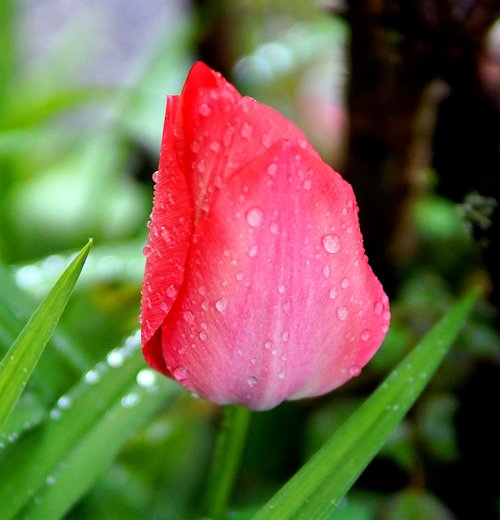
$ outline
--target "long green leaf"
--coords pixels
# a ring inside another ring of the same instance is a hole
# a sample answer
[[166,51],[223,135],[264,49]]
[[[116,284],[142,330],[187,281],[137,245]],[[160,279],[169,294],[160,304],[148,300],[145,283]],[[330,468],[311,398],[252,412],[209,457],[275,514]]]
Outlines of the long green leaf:
[[35,311],[13,344],[0,363],[0,393],[2,397],[0,401],[0,432],[28,381],[68,301],[92,245],[91,239],[60,277],[58,281],[44,300]]
[[[0,461],[0,508],[2,520],[7,520],[18,515],[20,510],[26,507],[39,490],[64,468],[65,463],[71,465],[72,453],[82,450],[81,443],[107,442],[106,423],[109,411],[119,403],[123,406],[133,408],[140,415],[139,407],[130,406],[137,403],[136,397],[130,397],[130,388],[135,382],[139,372],[146,366],[140,351],[140,334],[136,333],[126,340],[123,347],[111,351],[105,361],[98,363],[95,368],[88,371],[80,382],[70,392],[59,399],[57,405],[50,413],[50,418],[34,431],[22,436],[17,442],[10,446],[4,457]],[[86,454],[95,464],[100,465],[91,451]],[[79,477],[88,482],[89,476],[82,475]],[[92,441],[92,435],[97,435],[97,440]],[[120,433],[115,432],[117,442]],[[79,484],[75,483],[76,489],[81,489]],[[102,428],[101,434],[97,433]]]
[[254,516],[254,520],[295,519],[327,519],[364,469],[374,457],[420,394],[444,357],[465,320],[477,297],[477,291],[471,290],[438,323],[396,368],[381,385],[297,474]]
[[179,388],[174,382],[165,378],[157,378],[151,370],[144,369],[138,373],[137,380],[109,409],[92,431],[80,440],[75,448],[58,468],[45,478],[45,482],[19,516],[23,518],[41,518],[48,520],[61,518],[89,489],[97,478],[109,465],[121,450],[130,437],[142,426],[174,395]]

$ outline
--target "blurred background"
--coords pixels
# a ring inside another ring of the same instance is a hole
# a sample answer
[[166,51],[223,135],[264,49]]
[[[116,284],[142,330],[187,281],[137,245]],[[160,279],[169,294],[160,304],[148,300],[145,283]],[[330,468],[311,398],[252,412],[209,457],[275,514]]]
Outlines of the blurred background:
[[[28,394],[45,411],[81,377],[137,328],[147,218],[152,204],[152,172],[156,170],[166,94],[179,93],[190,65],[198,58],[222,73],[242,92],[279,110],[301,127],[320,154],[352,183],[360,206],[360,219],[369,261],[392,299],[393,322],[386,342],[362,375],[327,397],[285,405],[254,416],[234,499],[236,518],[253,511],[287,480],[365,398],[466,287],[479,282],[485,293],[436,377],[377,458],[370,465],[333,518],[358,520],[385,519],[498,519],[500,504],[500,394],[499,275],[500,115],[500,2],[493,0],[333,1],[267,0],[1,0],[0,5],[0,349],[5,352],[35,305],[52,285],[71,254],[93,236],[96,243],[60,327],[60,339],[48,347],[43,384],[31,385]],[[121,452],[67,514],[70,519],[129,518],[174,519],[195,517],[219,415],[218,409],[185,393],[139,426]],[[18,437],[0,441],[1,455]]]

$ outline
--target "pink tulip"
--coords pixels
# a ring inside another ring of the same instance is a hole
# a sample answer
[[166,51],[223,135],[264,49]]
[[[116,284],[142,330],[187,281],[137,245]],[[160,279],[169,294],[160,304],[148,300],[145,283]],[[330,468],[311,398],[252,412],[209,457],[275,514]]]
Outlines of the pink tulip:
[[297,399],[325,394],[358,374],[378,349],[388,329],[390,317],[388,299],[367,262],[358,222],[356,201],[351,186],[323,162],[298,128],[276,111],[248,97],[242,97],[230,83],[201,62],[192,67],[181,95],[168,98],[158,174],[153,175],[156,185],[146,255],[146,265],[142,296],[142,338],[144,357],[153,368],[176,380],[191,391],[218,404],[238,403],[257,410],[271,409],[286,399]]

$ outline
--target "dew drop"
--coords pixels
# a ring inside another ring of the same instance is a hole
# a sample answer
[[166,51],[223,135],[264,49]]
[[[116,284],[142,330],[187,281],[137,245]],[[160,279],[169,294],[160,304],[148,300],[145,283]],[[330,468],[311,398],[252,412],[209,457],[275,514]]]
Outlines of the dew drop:
[[271,233],[276,234],[277,234],[278,230],[278,226],[277,223],[271,223],[270,225],[270,229]]
[[347,278],[343,278],[341,281],[341,287],[345,289],[349,287],[350,283],[350,280]]
[[325,278],[328,278],[330,275],[331,274],[330,267],[327,263],[323,268],[323,270],[322,271]]
[[94,384],[98,382],[100,378],[99,373],[95,370],[90,370],[85,374],[84,379],[84,381],[88,384]]
[[274,176],[276,173],[278,168],[277,164],[273,163],[271,163],[267,168],[267,172],[270,176]]
[[170,298],[174,298],[177,294],[177,290],[174,285],[170,285],[167,289],[166,291],[166,295]]
[[183,314],[183,319],[188,323],[193,323],[195,319],[195,317],[193,313],[189,311],[185,311]]
[[108,353],[108,354],[106,358],[106,363],[107,361],[108,365],[114,368],[118,367],[122,365],[124,361],[124,356],[123,352],[118,349],[115,349]]
[[263,212],[260,208],[254,207],[248,210],[246,214],[246,219],[248,223],[251,227],[260,227],[263,221]]
[[268,134],[264,134],[261,139],[262,144],[264,147],[269,148],[271,145],[272,144],[270,136]]
[[199,336],[202,341],[205,341],[207,338],[207,333],[204,331],[200,331]]
[[330,291],[329,292],[329,297],[331,300],[335,300],[338,294],[337,289],[335,287],[331,287]]
[[66,396],[63,396],[59,398],[57,402],[57,406],[61,409],[67,409],[71,406],[72,402],[70,397]]
[[342,306],[337,309],[337,316],[339,320],[343,321],[347,319],[349,312],[348,308],[344,306]]
[[136,380],[139,385],[139,386],[147,388],[147,387],[151,387],[155,384],[156,380],[156,376],[154,372],[152,370],[148,369],[143,369],[138,372],[138,373],[136,377]]
[[258,253],[258,246],[254,245],[253,245],[249,248],[248,253],[248,255],[253,258],[254,257],[256,257]]
[[153,173],[152,176],[152,180],[156,183],[158,179],[158,171],[157,171]]
[[270,350],[272,346],[271,340],[270,342],[269,340],[265,342],[264,346],[266,350]]
[[289,339],[289,332],[288,330],[284,330],[282,334],[282,340],[283,342],[287,342]]
[[254,376],[250,376],[249,378],[248,376],[247,382],[248,386],[252,387],[252,388],[256,386],[258,382],[257,378]]
[[284,294],[286,290],[286,287],[284,285],[280,285],[279,284],[278,289],[279,294]]
[[384,307],[382,301],[381,303],[380,301],[376,303],[374,307],[374,313],[377,315],[382,315]]
[[359,376],[361,372],[361,368],[359,366],[355,365],[354,365],[349,368],[349,374],[353,377]]
[[306,179],[303,184],[303,188],[307,191],[311,190],[312,185],[312,181],[310,179]]
[[245,122],[242,126],[240,133],[243,138],[248,139],[252,134],[253,129],[251,125]]
[[180,366],[176,368],[175,368],[172,374],[177,381],[181,382],[187,379],[187,370],[184,366]]
[[203,103],[205,104],[201,104],[199,108],[199,114],[204,117],[208,117],[211,113],[212,112],[210,108],[207,104]]
[[235,275],[236,280],[240,281],[243,280],[244,275],[243,272],[237,272]]
[[337,253],[340,249],[340,239],[338,235],[332,234],[327,234],[322,237],[322,244],[325,250],[329,253],[334,254],[332,253]]
[[217,152],[219,151],[221,147],[219,143],[215,141],[214,141],[210,144],[210,148],[213,152]]
[[121,399],[121,404],[123,408],[131,408],[139,403],[140,399],[138,394],[134,393],[130,393],[125,396]]
[[216,310],[222,313],[225,312],[225,311],[227,307],[227,299],[225,298],[220,298],[215,304]]
[[366,329],[365,329],[361,332],[360,337],[362,341],[367,341],[369,340],[371,335],[370,330]]

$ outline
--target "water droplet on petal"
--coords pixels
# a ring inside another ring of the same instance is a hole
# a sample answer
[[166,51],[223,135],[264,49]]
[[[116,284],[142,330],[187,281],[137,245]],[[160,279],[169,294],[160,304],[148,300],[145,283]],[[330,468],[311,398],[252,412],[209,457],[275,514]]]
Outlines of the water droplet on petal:
[[271,223],[270,225],[270,229],[271,233],[276,234],[277,234],[278,230],[278,226],[277,223]]
[[227,299],[225,298],[220,298],[215,304],[216,310],[222,313],[226,310],[227,304]]
[[200,331],[199,336],[202,341],[205,341],[207,338],[207,333],[204,331]]
[[248,385],[251,387],[255,387],[257,385],[258,381],[256,377],[254,376],[250,376],[247,380]]
[[199,114],[204,117],[208,117],[211,113],[212,112],[210,108],[207,104],[203,103],[205,104],[201,104],[199,108]]
[[219,143],[215,141],[214,141],[210,144],[210,148],[213,152],[217,152],[219,151],[221,147]]
[[337,253],[340,249],[340,239],[338,235],[332,234],[327,234],[322,237],[322,244],[325,250],[329,253],[334,254],[332,253]]
[[312,181],[310,179],[306,179],[303,184],[303,188],[307,191],[311,190],[312,185]]
[[272,346],[271,340],[270,342],[269,340],[265,342],[264,346],[266,350],[270,350]]
[[193,313],[189,311],[187,311],[183,313],[183,319],[188,323],[193,323],[195,319],[195,317]]
[[254,207],[248,210],[246,214],[246,219],[249,225],[253,227],[260,227],[263,221],[263,212],[260,208]]
[[331,274],[330,267],[327,263],[323,268],[323,270],[322,271],[325,278],[328,278],[330,275]]
[[177,290],[174,285],[171,285],[167,288],[166,293],[169,298],[174,298],[177,294]]
[[361,332],[360,337],[362,341],[368,341],[371,335],[370,330],[366,329],[365,329]]
[[248,255],[253,258],[253,257],[257,256],[258,252],[258,246],[254,245],[253,245],[249,248],[248,253]]
[[284,294],[286,290],[286,287],[284,285],[280,285],[279,284],[278,289],[279,294]]
[[243,280],[244,275],[243,272],[237,272],[235,275],[236,280],[240,281]]
[[155,182],[157,182],[158,178],[158,171],[157,171],[153,173],[152,176],[152,180]]
[[353,377],[359,376],[361,372],[361,368],[359,366],[355,365],[352,365],[349,370],[349,374]]
[[349,313],[349,309],[347,307],[343,306],[342,306],[337,309],[337,316],[339,320],[343,321],[347,319]]
[[283,342],[287,342],[289,339],[289,332],[288,330],[284,330],[282,334],[282,340]]
[[350,284],[350,280],[347,278],[343,278],[341,281],[341,287],[345,289],[346,288],[348,288]]
[[336,288],[332,286],[329,292],[329,297],[331,300],[335,300],[338,294],[338,292]]
[[172,374],[177,381],[181,382],[187,379],[187,370],[184,366],[180,366],[176,368],[175,368]]
[[285,378],[285,374],[286,375],[284,370],[283,370],[281,371],[277,374],[277,375],[279,379],[283,380]]
[[253,129],[251,125],[245,122],[242,126],[240,133],[243,138],[248,139],[252,134]]
[[270,176],[274,176],[276,173],[278,168],[277,164],[273,163],[271,163],[267,168],[267,172]]

